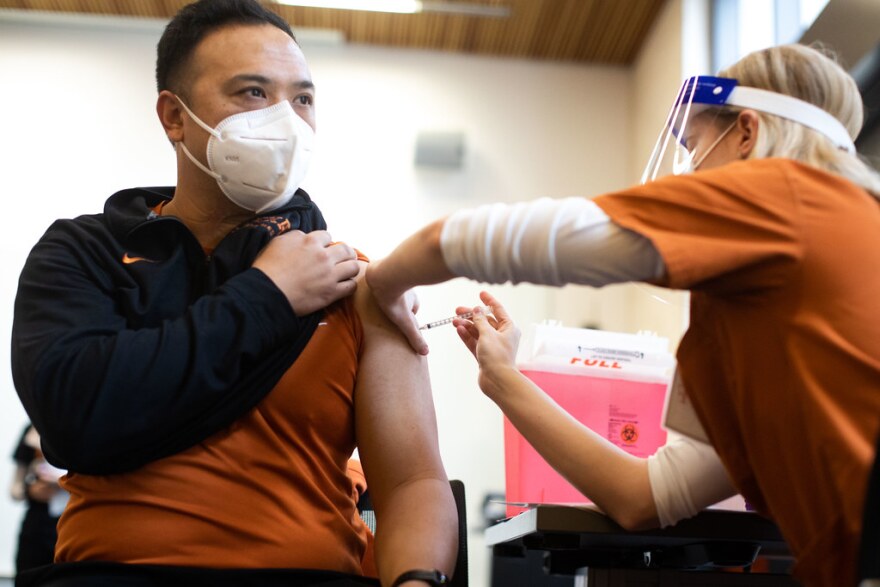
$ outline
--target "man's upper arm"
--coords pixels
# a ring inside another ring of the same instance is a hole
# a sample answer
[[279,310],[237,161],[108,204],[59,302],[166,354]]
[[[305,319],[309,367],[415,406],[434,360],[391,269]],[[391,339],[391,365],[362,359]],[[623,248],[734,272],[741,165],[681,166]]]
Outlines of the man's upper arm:
[[364,329],[364,345],[359,367],[355,396],[355,413],[359,450],[370,485],[371,493],[378,502],[398,485],[417,479],[426,478],[446,479],[438,448],[436,419],[425,357],[416,354],[396,327],[388,321],[375,304],[365,282],[361,280],[358,286],[356,304]]

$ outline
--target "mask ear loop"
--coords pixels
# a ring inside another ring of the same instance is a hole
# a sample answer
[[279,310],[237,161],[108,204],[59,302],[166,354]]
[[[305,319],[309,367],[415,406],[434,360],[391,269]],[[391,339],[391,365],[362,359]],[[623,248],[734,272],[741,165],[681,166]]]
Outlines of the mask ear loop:
[[[702,163],[717,146],[730,132],[736,125],[738,121],[735,121],[730,125],[718,136],[699,159],[693,163],[693,168],[695,172]],[[690,159],[693,161],[694,153],[690,153]]]
[[189,109],[187,105],[177,96],[175,96],[180,104],[183,108],[186,113],[203,129],[208,133],[218,139],[222,138],[219,132],[209,126],[205,123]]
[[[182,141],[175,143],[181,148],[185,154],[198,168],[211,177],[218,181],[225,181],[224,177],[210,169],[200,162],[193,156],[184,143]],[[193,121],[213,137],[220,139],[221,137],[220,133],[206,124],[190,110],[180,97],[175,96],[180,104]]]

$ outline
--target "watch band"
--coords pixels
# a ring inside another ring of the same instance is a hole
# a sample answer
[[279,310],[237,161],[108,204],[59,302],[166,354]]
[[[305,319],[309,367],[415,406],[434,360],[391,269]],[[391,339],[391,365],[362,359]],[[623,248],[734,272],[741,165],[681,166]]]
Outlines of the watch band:
[[445,585],[449,584],[449,579],[445,574],[440,571],[435,569],[431,570],[423,570],[417,569],[404,572],[395,580],[391,587],[398,587],[408,581],[414,581],[416,580],[425,582],[433,587]]

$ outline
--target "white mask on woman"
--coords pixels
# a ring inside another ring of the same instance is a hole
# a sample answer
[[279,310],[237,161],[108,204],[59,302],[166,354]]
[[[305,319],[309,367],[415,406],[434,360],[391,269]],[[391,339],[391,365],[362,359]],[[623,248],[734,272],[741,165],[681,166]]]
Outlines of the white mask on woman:
[[227,197],[238,206],[259,213],[276,209],[286,204],[296,192],[306,175],[314,146],[314,130],[296,114],[287,100],[263,109],[238,113],[221,120],[214,129],[203,122],[178,98],[184,109],[195,122],[211,135],[207,145],[208,169],[194,157],[183,143],[179,143],[184,152],[194,164],[217,181],[220,188]]
[[683,162],[677,164],[673,171],[677,174],[688,174],[697,171],[699,167],[725,137],[732,130],[736,127],[738,121],[735,121],[723,131],[698,159],[695,162],[696,153],[695,149],[687,152]]

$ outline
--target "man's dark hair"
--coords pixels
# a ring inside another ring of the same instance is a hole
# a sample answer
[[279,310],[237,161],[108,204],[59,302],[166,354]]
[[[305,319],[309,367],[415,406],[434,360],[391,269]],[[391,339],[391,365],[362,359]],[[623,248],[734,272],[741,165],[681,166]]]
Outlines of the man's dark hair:
[[169,90],[178,93],[182,91],[180,76],[196,47],[208,34],[222,27],[232,25],[261,25],[268,24],[276,27],[288,34],[295,41],[295,37],[288,23],[277,14],[269,10],[256,0],[199,0],[182,8],[166,26],[157,48],[156,78],[158,91]]

